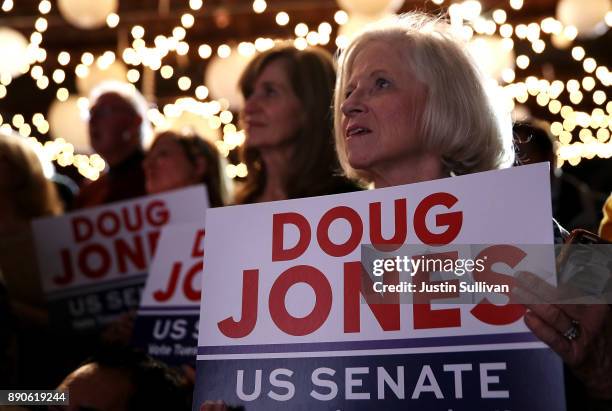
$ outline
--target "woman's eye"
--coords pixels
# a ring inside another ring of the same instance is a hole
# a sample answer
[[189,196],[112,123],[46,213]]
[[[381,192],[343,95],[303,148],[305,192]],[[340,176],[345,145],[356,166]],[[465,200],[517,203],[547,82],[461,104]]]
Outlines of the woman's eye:
[[264,89],[265,96],[273,96],[277,95],[277,91],[273,88],[268,88]]
[[389,87],[391,83],[387,80],[383,78],[378,78],[376,81],[376,86],[379,88],[387,88]]

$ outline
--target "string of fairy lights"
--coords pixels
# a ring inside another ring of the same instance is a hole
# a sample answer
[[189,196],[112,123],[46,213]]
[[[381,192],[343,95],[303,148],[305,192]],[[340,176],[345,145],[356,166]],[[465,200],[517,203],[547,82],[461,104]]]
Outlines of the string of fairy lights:
[[[567,162],[573,166],[585,159],[612,157],[612,101],[608,100],[607,89],[612,84],[612,74],[608,68],[588,55],[584,48],[573,44],[579,33],[576,27],[564,24],[552,16],[539,21],[514,25],[508,22],[508,14],[521,10],[524,0],[509,0],[509,11],[499,8],[485,12],[478,0],[449,4],[447,9],[451,25],[458,35],[479,49],[482,41],[492,42],[497,53],[496,59],[505,63],[505,67],[498,67],[498,85],[508,98],[509,108],[532,101],[549,111],[553,121],[549,129],[558,141],[557,154],[560,166]],[[135,25],[129,30],[131,42],[119,53],[109,50],[99,53],[84,52],[79,56],[68,51],[61,51],[55,57],[59,66],[51,72],[45,72],[45,62],[50,57],[42,45],[48,25],[46,16],[52,11],[50,0],[41,0],[38,5],[38,14],[26,48],[27,52],[18,74],[29,74],[39,89],[54,88],[57,102],[65,102],[74,97],[80,111],[86,114],[89,104],[86,95],[64,85],[68,71],[73,70],[80,88],[93,88],[87,81],[97,73],[106,73],[119,66],[118,75],[134,87],[143,80],[147,70],[159,74],[162,79],[176,81],[176,87],[186,95],[162,107],[149,109],[147,116],[155,129],[167,128],[184,116],[191,116],[219,135],[215,143],[224,157],[244,143],[245,133],[238,128],[234,114],[232,98],[211,90],[212,84],[190,78],[165,60],[174,53],[176,59],[185,58],[191,48],[196,48],[198,57],[204,60],[238,58],[242,62],[275,45],[275,38],[260,37],[248,42],[221,44],[215,48],[208,44],[191,44],[186,40],[188,31],[197,24],[194,14],[203,7],[203,0],[187,0],[189,11],[182,14],[171,33],[157,35],[147,43],[145,26]],[[0,118],[0,130],[17,132],[27,140],[42,158],[62,166],[74,166],[86,178],[95,180],[107,166],[98,154],[79,154],[72,143],[59,136],[43,143],[35,137],[34,130],[43,137],[52,132],[48,118],[42,113],[35,113],[30,120],[18,113],[7,119]],[[269,14],[278,26],[293,26],[293,45],[300,50],[310,46],[334,44],[341,49],[349,43],[354,18],[346,10],[337,10],[331,22],[323,21],[314,28],[302,22],[294,22],[287,10]],[[575,78],[564,81],[525,75],[535,57],[551,46],[562,50],[581,67]],[[9,94],[13,76],[3,71],[0,75],[0,100]],[[231,178],[247,176],[246,164],[227,164],[226,173]],[[120,15],[113,12],[106,15],[106,27],[116,29],[121,21]],[[266,0],[255,0],[252,4],[253,12],[259,14],[267,12]],[[0,8],[3,13],[10,13],[14,6],[13,0],[3,0]],[[591,112],[580,111],[576,107],[589,99]],[[612,26],[612,13],[608,11],[604,20],[607,27]],[[443,9],[445,0],[431,0]],[[528,50],[515,57],[514,51]],[[332,38],[334,31],[336,25],[336,37]]]

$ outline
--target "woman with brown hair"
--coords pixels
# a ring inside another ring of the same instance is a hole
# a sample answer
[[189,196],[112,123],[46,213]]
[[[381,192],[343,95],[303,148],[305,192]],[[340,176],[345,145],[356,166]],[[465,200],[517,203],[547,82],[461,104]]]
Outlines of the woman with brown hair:
[[45,177],[42,165],[36,153],[26,145],[25,139],[19,136],[0,133],[0,268],[5,278],[10,296],[16,304],[24,305],[24,310],[28,307],[42,307],[44,303],[36,263],[30,228],[30,223],[34,218],[57,215],[62,212],[62,206],[55,187],[52,182]]
[[323,49],[313,48],[299,50],[291,46],[278,46],[256,56],[246,68],[240,81],[240,87],[246,101],[241,118],[246,134],[246,140],[242,153],[249,172],[246,182],[237,195],[237,204],[270,201],[355,191],[359,188],[339,174],[339,164],[334,151],[331,105],[335,80],[335,71],[331,55]]
[[146,188],[148,194],[152,194],[188,186],[194,184],[202,183],[206,184],[210,203],[212,207],[223,206],[228,197],[227,187],[223,178],[222,162],[215,146],[198,135],[193,133],[181,133],[173,131],[165,131],[156,136],[152,145],[147,154],[143,165],[145,170]]
[[[62,204],[53,183],[45,177],[42,164],[37,155],[21,136],[0,132],[0,312],[0,323],[3,328],[0,337],[0,350],[4,351],[8,341],[8,356],[2,359],[4,352],[0,352],[0,373],[5,382],[18,382],[26,386],[44,386],[52,380],[52,369],[41,369],[41,364],[49,363],[53,345],[49,339],[48,316],[43,295],[30,223],[34,218],[57,215],[62,212]],[[14,335],[11,330],[10,317],[6,311],[9,306],[14,320]],[[6,295],[4,292],[2,283],[6,283]],[[44,339],[46,344],[39,344]]]

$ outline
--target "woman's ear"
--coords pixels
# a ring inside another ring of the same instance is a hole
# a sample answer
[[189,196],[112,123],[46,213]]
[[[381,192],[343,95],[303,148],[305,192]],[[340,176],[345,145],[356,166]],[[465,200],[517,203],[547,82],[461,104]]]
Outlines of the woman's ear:
[[198,180],[198,181],[202,181],[206,175],[208,170],[207,171],[208,166],[207,162],[205,158],[201,156],[197,156],[199,157],[196,157],[195,166],[195,174]]

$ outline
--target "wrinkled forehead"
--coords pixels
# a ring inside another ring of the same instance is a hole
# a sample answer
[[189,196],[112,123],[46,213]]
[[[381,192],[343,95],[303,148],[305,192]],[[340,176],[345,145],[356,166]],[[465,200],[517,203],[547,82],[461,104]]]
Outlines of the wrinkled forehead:
[[403,42],[392,36],[388,38],[379,38],[365,39],[355,44],[346,57],[342,87],[346,87],[353,79],[377,71],[384,71],[394,73],[408,71],[412,72],[410,58],[410,45],[408,41]]
[[109,107],[125,109],[135,113],[136,111],[130,102],[125,98],[119,94],[114,92],[108,92],[110,93],[105,93],[99,96],[91,107],[90,111],[93,111],[101,107]]

